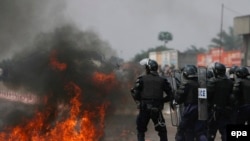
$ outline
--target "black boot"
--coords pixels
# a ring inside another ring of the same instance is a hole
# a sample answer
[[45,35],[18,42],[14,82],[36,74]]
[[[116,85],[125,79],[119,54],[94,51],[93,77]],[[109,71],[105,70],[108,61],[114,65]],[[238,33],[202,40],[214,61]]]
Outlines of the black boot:
[[185,141],[185,138],[184,133],[179,130],[177,130],[177,132],[175,136],[175,141]]
[[143,133],[138,133],[137,136],[138,141],[145,141],[145,134]]
[[167,133],[161,133],[160,135],[159,133],[160,141],[168,141],[167,137]]

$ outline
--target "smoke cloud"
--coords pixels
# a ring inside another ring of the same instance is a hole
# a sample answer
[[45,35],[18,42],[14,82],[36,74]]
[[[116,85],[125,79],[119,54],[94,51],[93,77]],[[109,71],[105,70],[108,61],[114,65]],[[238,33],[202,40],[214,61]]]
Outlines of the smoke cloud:
[[[99,106],[108,101],[109,105],[106,116],[110,117],[112,112],[121,104],[121,100],[128,91],[122,90],[120,81],[116,79],[116,76],[112,75],[117,66],[116,63],[121,60],[116,56],[116,52],[107,41],[101,39],[96,31],[88,30],[81,30],[77,27],[71,24],[66,24],[63,14],[64,1],[48,0],[38,1],[28,0],[22,1],[14,0],[12,1],[4,0],[0,2],[0,18],[5,20],[0,20],[0,44],[1,48],[0,59],[0,67],[4,72],[0,79],[5,87],[12,91],[20,91],[34,94],[38,97],[42,98],[39,105],[28,105],[1,100],[0,109],[1,113],[0,130],[5,130],[5,127],[13,126],[23,124],[23,121],[34,117],[35,110],[45,111],[49,115],[44,123],[45,129],[59,118],[58,116],[60,112],[58,108],[60,104],[67,105],[74,95],[69,95],[66,85],[74,83],[82,90],[81,101],[81,113],[85,110],[96,111]],[[103,84],[92,80],[96,72],[110,76]],[[9,109],[7,112],[5,108]]]
[[[118,86],[115,91],[111,89],[111,93],[108,94],[103,91],[111,85],[116,85],[114,81],[110,79],[106,84],[96,84],[93,80],[93,76],[96,71],[105,74],[111,74],[116,66],[109,60],[114,58],[109,56],[115,52],[112,48],[108,46],[108,43],[100,39],[97,34],[91,31],[80,31],[75,27],[67,25],[55,29],[53,32],[46,33],[42,33],[38,35],[32,48],[20,52],[14,55],[12,59],[8,59],[1,62],[0,66],[4,71],[2,79],[3,82],[9,89],[18,91],[20,89],[36,94],[40,97],[47,97],[48,99],[47,104],[50,108],[53,107],[50,112],[54,115],[59,103],[67,103],[72,97],[65,90],[65,85],[70,82],[76,83],[83,91],[82,102],[86,105],[95,105],[96,107],[105,101],[110,101],[110,103],[120,95],[112,95],[119,92]],[[60,63],[62,69],[60,71],[59,67],[55,68],[51,62],[56,61]],[[51,117],[53,121],[55,117]],[[65,65],[63,69],[63,64]]]
[[61,22],[64,21],[63,10],[65,6],[64,0],[56,1],[58,0],[41,0],[43,1],[31,0],[1,0],[0,3],[0,46],[1,50],[0,57],[1,60],[7,57],[10,58],[14,52],[22,50],[32,41],[36,34],[42,31],[49,30],[56,26]]

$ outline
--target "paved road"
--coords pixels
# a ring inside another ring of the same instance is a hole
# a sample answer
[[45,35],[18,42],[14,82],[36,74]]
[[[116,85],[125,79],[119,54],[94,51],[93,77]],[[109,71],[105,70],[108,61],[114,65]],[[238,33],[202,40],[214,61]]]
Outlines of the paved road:
[[[118,115],[115,115],[109,118],[106,123],[105,134],[103,141],[136,141],[136,137],[135,122],[136,114],[122,114]],[[173,127],[171,124],[170,115],[166,113],[164,113],[165,118],[167,123],[168,137],[169,141],[174,141],[174,139],[176,131],[176,127]],[[148,130],[146,133],[146,141],[159,141],[159,136],[158,138],[157,132],[155,132],[152,121],[151,120],[148,126]],[[215,141],[220,141],[220,140],[217,134],[217,137]]]

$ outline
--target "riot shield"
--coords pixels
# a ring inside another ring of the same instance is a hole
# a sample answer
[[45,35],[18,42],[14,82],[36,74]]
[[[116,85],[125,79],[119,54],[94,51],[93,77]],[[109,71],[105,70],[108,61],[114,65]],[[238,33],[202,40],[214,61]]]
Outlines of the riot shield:
[[[171,122],[172,126],[178,126],[181,120],[181,117],[182,105],[178,105],[174,103],[172,103],[174,107],[174,109],[170,108],[170,112]],[[180,86],[181,80],[181,72],[178,70],[174,70],[172,74],[171,73],[170,82],[172,89],[174,95],[175,95],[178,87],[179,84]],[[171,105],[170,106],[171,108]]]
[[201,120],[207,120],[208,116],[207,101],[207,91],[206,87],[207,79],[207,68],[205,67],[198,67],[198,80],[199,84],[198,93],[198,119]]

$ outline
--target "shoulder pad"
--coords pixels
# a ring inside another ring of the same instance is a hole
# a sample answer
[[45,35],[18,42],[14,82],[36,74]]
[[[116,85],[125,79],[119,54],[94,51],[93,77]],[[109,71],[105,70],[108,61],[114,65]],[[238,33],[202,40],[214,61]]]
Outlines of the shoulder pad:
[[144,75],[141,75],[137,77],[137,79],[141,79]]
[[139,75],[141,76],[137,77],[136,82],[138,82],[142,80],[143,75]]
[[208,80],[209,83],[214,83],[218,81],[218,79],[214,77],[209,79]]
[[242,79],[236,79],[234,85],[239,85],[242,81]]
[[188,84],[188,81],[183,81],[179,84],[182,85],[183,85],[183,86]]
[[164,81],[168,81],[168,78],[166,77],[160,77],[164,79]]
[[139,87],[142,83],[142,79],[143,75],[142,75],[138,77],[137,77],[136,81],[135,84],[136,82],[136,87]]
[[183,81],[181,84],[185,85],[188,84],[188,81]]
[[237,78],[236,80],[235,78],[235,83],[238,83],[242,81],[242,79],[241,78]]

